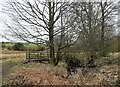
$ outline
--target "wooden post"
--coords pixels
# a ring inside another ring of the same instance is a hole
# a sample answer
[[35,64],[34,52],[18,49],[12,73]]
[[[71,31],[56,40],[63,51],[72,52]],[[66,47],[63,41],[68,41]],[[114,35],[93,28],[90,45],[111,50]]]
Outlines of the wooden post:
[[26,54],[26,60],[27,58],[27,52]]
[[39,58],[39,51],[37,54],[38,60]]
[[41,51],[40,53],[40,60],[41,58]]
[[29,60],[30,58],[30,51],[29,53]]
[[74,53],[74,59],[75,57],[75,51]]

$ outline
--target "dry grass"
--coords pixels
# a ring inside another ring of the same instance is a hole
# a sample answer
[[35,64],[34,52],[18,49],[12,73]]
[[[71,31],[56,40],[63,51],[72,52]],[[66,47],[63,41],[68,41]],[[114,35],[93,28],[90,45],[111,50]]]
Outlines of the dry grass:
[[0,57],[0,62],[12,61],[16,61],[20,62],[25,60],[26,56],[25,52],[21,51],[17,51],[7,50],[2,50],[2,55],[1,53],[2,57],[1,59]]
[[25,53],[27,51],[21,51],[9,50],[5,49],[1,51],[3,55],[4,54],[14,54]]
[[[3,83],[4,85],[8,84],[17,85],[93,85],[110,84],[115,84],[118,78],[118,64],[117,66],[116,61],[113,63],[111,63],[111,61],[116,60],[117,60],[117,57],[110,57],[113,59],[109,59],[109,57],[108,58],[104,58],[98,59],[97,65],[98,64],[100,64],[100,67],[92,68],[94,69],[86,68],[86,71],[88,72],[83,71],[80,67],[77,73],[72,75],[67,78],[67,70],[65,68],[65,64],[59,63],[61,64],[55,67],[49,64],[35,63],[22,64],[22,63],[15,65],[17,66],[12,67],[11,73],[8,74],[6,78],[4,78]],[[2,61],[6,62],[7,61],[18,62],[23,61],[25,59],[25,55],[22,55],[25,53],[17,54],[13,54],[12,52],[6,53],[8,52],[4,52],[4,58],[8,58],[7,59]],[[108,64],[105,65],[106,62],[103,62],[106,60]],[[79,56],[79,54],[75,55],[78,56]],[[83,53],[82,55],[84,56]],[[108,60],[110,61],[109,63]]]
[[23,64],[15,67],[14,66],[13,71],[4,81],[3,80],[4,84],[21,85],[94,85],[109,84],[107,83],[112,84],[114,84],[116,82],[117,78],[117,65],[114,65],[102,67],[101,68],[100,70],[90,69],[86,69],[88,70],[86,74],[86,75],[83,76],[82,72],[81,74],[81,71],[68,77],[69,78],[65,78],[67,77],[67,72],[65,68],[61,67],[55,67],[51,65],[47,64],[33,63],[29,63],[24,65]]
[[67,73],[65,69],[51,66],[52,65],[38,64],[38,65],[34,63],[31,63],[31,64],[19,67],[16,67],[14,68],[15,72],[10,74],[8,78],[12,80],[11,81],[7,81],[9,85],[10,84],[17,84],[22,85],[20,84],[25,85],[25,84],[29,85],[31,84],[34,85],[53,85],[51,84],[56,85],[64,85],[69,83],[65,80],[67,79],[61,78],[66,76],[60,76],[62,75],[66,75]]

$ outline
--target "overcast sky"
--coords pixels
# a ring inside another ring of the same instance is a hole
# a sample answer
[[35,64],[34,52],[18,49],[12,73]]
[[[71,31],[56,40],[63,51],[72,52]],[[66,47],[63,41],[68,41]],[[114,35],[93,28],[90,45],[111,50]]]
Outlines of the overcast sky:
[[[0,0],[0,34],[3,34],[6,27],[3,22],[3,20],[6,21],[10,21],[10,19],[7,14],[3,13],[2,14],[3,8],[3,6],[6,4],[4,3],[8,0]],[[5,41],[3,42],[8,41],[0,36],[0,42]],[[110,0],[113,1],[119,1],[117,0]],[[63,1],[65,0],[60,0]],[[20,0],[18,0],[18,1],[19,1]],[[89,0],[87,0],[87,1],[88,1]]]
[[[8,18],[7,14],[3,13],[2,14],[3,8],[3,6],[7,0],[0,0],[0,35],[2,33],[3,34],[4,29],[5,31],[5,25],[3,24],[3,20],[7,20]],[[6,40],[0,36],[0,42],[3,41],[8,41]]]

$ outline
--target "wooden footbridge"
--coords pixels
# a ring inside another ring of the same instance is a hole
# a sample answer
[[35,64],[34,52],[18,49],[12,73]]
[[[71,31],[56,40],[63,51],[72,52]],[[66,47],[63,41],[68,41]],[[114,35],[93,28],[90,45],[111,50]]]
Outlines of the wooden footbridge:
[[39,61],[37,62],[48,61],[49,63],[49,53],[41,51],[36,51],[38,52],[33,51],[35,52],[27,52],[26,55],[26,60],[28,60],[28,62],[33,61]]
[[[30,61],[37,62],[43,62],[48,61],[49,63],[50,59],[49,54],[50,56],[49,52],[43,51],[30,51],[26,53],[26,59],[27,61],[25,62],[32,62]],[[64,57],[65,55],[65,53],[61,53],[61,55],[60,59]],[[73,54],[76,55],[74,53],[70,54],[73,55]],[[56,57],[56,52],[55,55]]]

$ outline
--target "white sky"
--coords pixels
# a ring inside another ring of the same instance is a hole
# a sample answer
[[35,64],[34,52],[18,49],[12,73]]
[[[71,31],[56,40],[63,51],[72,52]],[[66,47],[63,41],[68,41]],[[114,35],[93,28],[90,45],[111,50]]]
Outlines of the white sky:
[[[9,16],[8,18],[7,14],[1,12],[3,9],[3,4],[8,0],[0,0],[0,35],[2,33],[3,34],[4,29],[5,31],[5,25],[3,24],[3,20],[8,20]],[[0,36],[0,42],[4,41],[8,41]]]
[[[6,27],[3,22],[3,20],[6,21],[10,21],[10,19],[7,14],[1,12],[2,10],[3,12],[3,6],[7,0],[0,0],[0,34],[2,33],[3,34]],[[8,41],[0,36],[0,42],[5,41],[3,42]],[[119,1],[117,0],[110,0],[113,1]],[[64,1],[66,0],[62,0],[60,1]],[[89,0],[85,0],[84,1],[88,1]],[[81,1],[83,1],[83,0],[80,0]],[[77,1],[78,1],[78,0],[75,0]],[[100,0],[96,0],[98,1]]]

